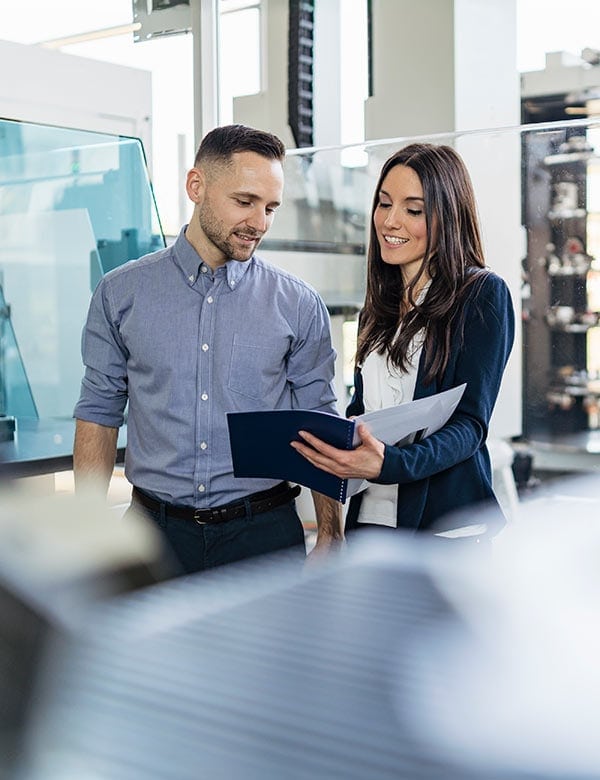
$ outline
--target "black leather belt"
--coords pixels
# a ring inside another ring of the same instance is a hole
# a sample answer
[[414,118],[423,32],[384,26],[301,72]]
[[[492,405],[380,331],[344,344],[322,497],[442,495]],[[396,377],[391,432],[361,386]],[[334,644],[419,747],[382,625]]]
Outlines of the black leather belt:
[[160,512],[162,507],[168,516],[186,520],[192,520],[199,524],[212,524],[219,523],[246,516],[246,502],[250,501],[250,510],[252,514],[260,514],[292,501],[301,491],[301,487],[297,485],[292,487],[287,482],[283,482],[271,489],[251,494],[242,499],[217,507],[205,509],[196,509],[189,507],[157,501],[133,486],[132,498],[143,506],[155,512]]

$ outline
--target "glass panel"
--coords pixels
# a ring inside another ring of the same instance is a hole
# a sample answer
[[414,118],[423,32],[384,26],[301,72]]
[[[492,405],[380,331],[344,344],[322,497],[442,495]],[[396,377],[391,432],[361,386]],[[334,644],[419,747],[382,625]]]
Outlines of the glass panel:
[[30,387],[12,325],[10,314],[10,308],[5,301],[1,283],[0,285],[0,418],[7,416],[31,418],[37,418],[38,416]]
[[0,120],[0,274],[4,297],[11,310],[10,325],[27,380],[9,384],[9,374],[1,373],[2,393],[10,402],[9,414],[23,414],[22,409],[31,407],[25,398],[29,392],[40,417],[71,417],[78,395],[83,369],[80,356],[80,338],[92,290],[104,272],[165,244],[148,177],[142,148],[138,139],[4,120]]

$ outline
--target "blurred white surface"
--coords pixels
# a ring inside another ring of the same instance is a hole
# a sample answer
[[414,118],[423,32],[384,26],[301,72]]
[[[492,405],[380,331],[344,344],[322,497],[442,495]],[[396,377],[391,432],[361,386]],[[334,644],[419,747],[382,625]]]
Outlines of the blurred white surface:
[[457,624],[440,625],[432,640],[413,649],[418,662],[413,700],[418,734],[432,738],[446,756],[454,756],[475,766],[546,773],[550,776],[597,777],[600,769],[600,743],[597,738],[600,689],[600,476],[585,476],[556,484],[518,506],[514,519],[494,540],[491,566],[462,566],[458,578],[456,571],[442,573],[437,582],[459,614],[463,616],[470,630],[457,629]]

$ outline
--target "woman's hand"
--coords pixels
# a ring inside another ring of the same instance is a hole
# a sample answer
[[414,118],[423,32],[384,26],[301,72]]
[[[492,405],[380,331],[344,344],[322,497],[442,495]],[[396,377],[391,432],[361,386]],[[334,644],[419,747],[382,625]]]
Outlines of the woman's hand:
[[370,434],[366,425],[360,424],[357,429],[361,442],[354,450],[339,449],[327,444],[310,433],[299,430],[299,434],[306,444],[295,441],[291,442],[291,446],[317,468],[345,479],[350,478],[372,479],[379,476],[383,464],[385,445]]

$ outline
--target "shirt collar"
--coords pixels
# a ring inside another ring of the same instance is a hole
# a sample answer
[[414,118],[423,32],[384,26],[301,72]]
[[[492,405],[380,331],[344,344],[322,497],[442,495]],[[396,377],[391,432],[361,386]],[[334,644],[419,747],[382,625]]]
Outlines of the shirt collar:
[[[212,273],[212,269],[207,266],[187,239],[185,235],[186,225],[181,228],[178,236],[173,245],[173,249],[176,261],[183,271],[190,285],[194,284],[203,265],[207,267],[208,271]],[[225,266],[228,286],[233,290],[235,289],[247,271],[249,266],[254,262],[254,256],[248,261],[243,262],[234,260],[227,260]]]
[[254,263],[254,255],[247,261],[243,261],[230,260],[226,261],[225,266],[227,273],[227,282],[230,289],[235,289],[247,271],[250,265]]

